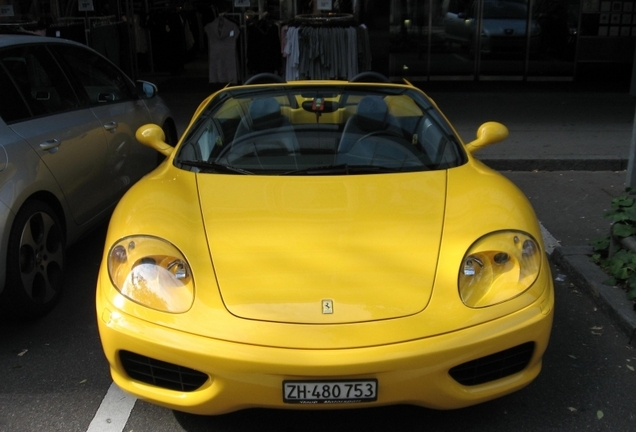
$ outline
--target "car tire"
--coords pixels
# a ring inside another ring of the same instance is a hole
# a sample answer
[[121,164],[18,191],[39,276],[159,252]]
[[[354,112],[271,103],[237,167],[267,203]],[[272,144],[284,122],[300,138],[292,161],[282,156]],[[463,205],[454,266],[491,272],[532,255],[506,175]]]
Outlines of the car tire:
[[58,216],[49,205],[40,201],[28,201],[17,214],[10,233],[8,246],[6,283],[3,291],[0,295],[0,308],[4,317],[31,319],[39,317],[50,311],[57,302],[62,292],[66,256],[64,232]]

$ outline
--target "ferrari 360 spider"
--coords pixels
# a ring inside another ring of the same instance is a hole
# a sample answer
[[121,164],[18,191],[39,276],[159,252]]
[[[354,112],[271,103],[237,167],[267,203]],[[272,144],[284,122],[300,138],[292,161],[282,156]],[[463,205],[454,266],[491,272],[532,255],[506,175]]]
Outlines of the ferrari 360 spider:
[[514,184],[476,159],[474,151],[506,138],[508,130],[498,122],[484,122],[471,142],[464,142],[426,94],[408,82],[396,84],[367,73],[350,81],[249,82],[220,90],[202,102],[177,146],[167,144],[160,126],[146,124],[137,131],[138,140],[166,156],[165,162],[127,191],[112,216],[97,285],[96,308],[102,344],[116,385],[141,399],[176,410],[201,414],[219,414],[246,408],[330,409],[410,404],[437,409],[453,409],[484,402],[524,388],[539,374],[552,327],[554,299],[552,278],[537,217],[525,196]]

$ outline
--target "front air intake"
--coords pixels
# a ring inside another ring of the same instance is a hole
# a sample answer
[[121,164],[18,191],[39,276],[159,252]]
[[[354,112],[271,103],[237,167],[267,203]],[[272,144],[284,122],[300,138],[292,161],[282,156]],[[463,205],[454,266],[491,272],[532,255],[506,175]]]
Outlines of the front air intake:
[[533,354],[535,345],[533,341],[484,357],[464,363],[450,369],[449,374],[459,383],[466,386],[470,386],[482,384],[512,375],[521,371],[527,366]]
[[169,363],[154,359],[127,351],[122,351],[118,354],[125,371],[131,378],[141,382],[164,388],[171,390],[190,392],[199,388],[209,378],[206,374],[189,368]]

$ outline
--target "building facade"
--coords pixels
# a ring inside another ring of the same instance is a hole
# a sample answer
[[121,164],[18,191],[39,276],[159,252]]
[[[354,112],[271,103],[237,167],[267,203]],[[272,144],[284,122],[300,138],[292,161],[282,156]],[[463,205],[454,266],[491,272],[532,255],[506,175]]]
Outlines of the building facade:
[[411,81],[460,80],[572,81],[585,79],[630,81],[634,61],[636,33],[636,0],[0,0],[0,24],[8,26],[21,24],[53,36],[65,37],[82,41],[104,53],[133,76],[149,69],[177,72],[179,65],[204,52],[205,39],[202,29],[219,14],[227,14],[245,29],[251,17],[267,16],[281,25],[301,15],[349,14],[368,29],[373,56],[373,69],[392,78],[405,78]]

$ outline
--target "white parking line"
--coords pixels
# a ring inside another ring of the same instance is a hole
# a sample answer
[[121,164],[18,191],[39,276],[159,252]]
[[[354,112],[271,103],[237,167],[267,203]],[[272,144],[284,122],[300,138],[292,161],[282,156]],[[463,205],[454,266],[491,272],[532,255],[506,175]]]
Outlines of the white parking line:
[[136,398],[125,393],[113,382],[110,387],[99,408],[89,426],[86,432],[122,432],[127,422],[131,412],[136,402]]

